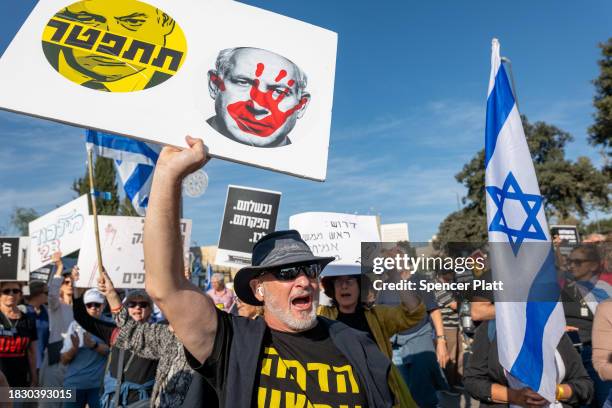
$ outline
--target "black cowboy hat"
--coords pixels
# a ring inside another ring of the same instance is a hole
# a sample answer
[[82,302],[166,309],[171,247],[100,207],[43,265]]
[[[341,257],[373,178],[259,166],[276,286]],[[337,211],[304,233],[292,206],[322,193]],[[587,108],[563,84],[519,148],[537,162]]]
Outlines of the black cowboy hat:
[[260,306],[264,304],[256,298],[250,286],[250,281],[268,270],[283,267],[288,267],[311,264],[320,264],[322,269],[329,263],[335,259],[334,257],[322,257],[314,256],[308,245],[302,240],[298,231],[294,230],[273,232],[263,237],[254,245],[252,253],[252,266],[246,267],[239,270],[234,279],[234,290],[237,296],[244,302],[256,306]]

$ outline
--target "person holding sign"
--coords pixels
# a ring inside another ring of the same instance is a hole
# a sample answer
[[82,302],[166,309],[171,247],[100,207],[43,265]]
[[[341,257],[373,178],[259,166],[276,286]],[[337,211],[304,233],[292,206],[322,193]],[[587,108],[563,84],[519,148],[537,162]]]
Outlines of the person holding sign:
[[113,313],[113,317],[119,331],[115,341],[115,347],[128,350],[141,357],[148,359],[159,360],[156,373],[155,383],[151,396],[152,406],[169,407],[185,406],[184,401],[194,373],[189,366],[186,360],[183,346],[177,339],[171,326],[159,323],[139,322],[130,317],[130,310],[144,306],[144,302],[138,302],[129,297],[122,303],[107,272],[102,271],[98,279],[98,288],[105,296]]
[[[356,330],[360,331],[375,341],[379,348],[389,359],[392,355],[392,348],[389,338],[395,334],[415,326],[425,317],[425,306],[412,291],[398,291],[402,303],[396,306],[382,305],[369,305],[361,301],[361,290],[368,290],[368,285],[364,284],[365,277],[361,277],[361,269],[358,264],[350,275],[329,276],[323,277],[321,283],[327,296],[332,299],[332,306],[319,306],[318,315],[342,322]],[[410,391],[396,366],[392,365],[389,377],[389,386],[396,397],[396,406],[404,408],[417,406],[411,395]]]
[[318,277],[324,267],[335,258],[314,256],[297,231],[277,231],[263,237],[253,247],[252,266],[242,268],[235,277],[234,288],[238,297],[246,303],[264,306],[264,316],[252,319],[231,315],[216,308],[213,301],[183,276],[183,255],[181,246],[179,222],[181,181],[188,174],[200,168],[207,158],[202,140],[187,137],[188,149],[165,147],[161,153],[155,170],[145,224],[144,243],[146,273],[145,282],[147,291],[162,310],[187,350],[187,360],[217,391],[220,407],[277,407],[293,403],[298,406],[322,405],[378,408],[393,406],[393,397],[387,382],[390,362],[367,335],[358,332],[339,322],[316,316],[319,293]]
[[6,375],[10,387],[22,387],[37,386],[38,380],[36,367],[37,337],[36,323],[33,317],[24,313],[18,308],[22,295],[22,285],[18,282],[0,282],[0,371]]
[[[125,405],[148,400],[153,387],[158,360],[140,357],[130,350],[121,350],[115,343],[121,331],[115,323],[100,319],[90,315],[87,311],[80,289],[75,292],[73,304],[75,320],[83,329],[99,338],[110,347],[109,361],[104,376],[104,386],[101,401],[102,407],[110,407],[118,404]],[[152,307],[152,302],[145,292],[141,290],[133,292],[125,301],[130,303],[128,311],[131,318],[140,323],[146,322],[150,318]],[[79,272],[78,267],[74,266],[72,276],[74,281],[79,280]]]
[[[74,319],[72,308],[73,283],[70,275],[70,271],[64,272],[64,265],[59,251],[52,255],[52,261],[55,268],[55,273],[49,284],[48,301],[49,323],[49,342],[44,354],[43,360],[40,371],[41,384],[46,387],[62,387],[64,383],[64,378],[66,370],[66,366],[60,363],[60,352],[63,346],[64,339],[68,336],[68,330],[69,326]],[[49,402],[48,408],[61,407],[61,403]]]

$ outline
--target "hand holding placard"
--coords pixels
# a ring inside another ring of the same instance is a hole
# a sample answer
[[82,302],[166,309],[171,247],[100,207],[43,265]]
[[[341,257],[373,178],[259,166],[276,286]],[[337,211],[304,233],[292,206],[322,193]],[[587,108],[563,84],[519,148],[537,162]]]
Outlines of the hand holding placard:
[[181,180],[190,174],[201,168],[210,159],[207,155],[205,146],[202,139],[197,139],[187,135],[185,139],[189,148],[182,149],[170,146],[164,147],[160,153],[156,167],[156,174],[163,174],[175,179]]

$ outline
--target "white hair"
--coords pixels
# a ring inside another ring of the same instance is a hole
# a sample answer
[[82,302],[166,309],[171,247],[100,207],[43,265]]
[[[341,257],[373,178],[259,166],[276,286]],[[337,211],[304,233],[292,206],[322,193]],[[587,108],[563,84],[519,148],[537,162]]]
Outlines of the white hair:
[[237,51],[245,49],[252,49],[266,51],[279,56],[287,60],[294,66],[296,73],[296,86],[300,92],[304,92],[307,85],[307,77],[300,67],[285,57],[270,51],[254,47],[236,47],[221,50],[218,55],[215,64],[215,69],[220,76],[224,76],[233,66],[232,58]]
[[224,274],[220,273],[213,273],[211,277],[211,282],[212,280],[216,280],[220,281],[225,282],[225,278]]

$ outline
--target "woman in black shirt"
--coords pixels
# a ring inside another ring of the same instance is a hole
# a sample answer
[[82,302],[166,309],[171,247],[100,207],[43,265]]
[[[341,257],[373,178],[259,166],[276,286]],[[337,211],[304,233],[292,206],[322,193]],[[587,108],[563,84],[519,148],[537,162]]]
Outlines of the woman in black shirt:
[[[517,390],[509,388],[504,369],[499,362],[494,320],[484,322],[477,328],[472,346],[472,355],[465,369],[463,381],[465,388],[476,399],[480,401],[481,406],[496,407],[506,407],[510,404],[521,406],[548,406],[547,402],[534,391],[526,388]],[[556,349],[563,363],[563,378],[558,382],[557,391],[557,399],[563,407],[578,407],[588,404],[593,395],[593,385],[581,362],[580,357],[573,347],[567,335],[563,335]]]
[[22,288],[19,282],[0,282],[0,371],[6,375],[10,387],[22,387],[37,386],[38,381],[36,367],[37,334],[35,318],[22,312],[17,308],[22,296]]

